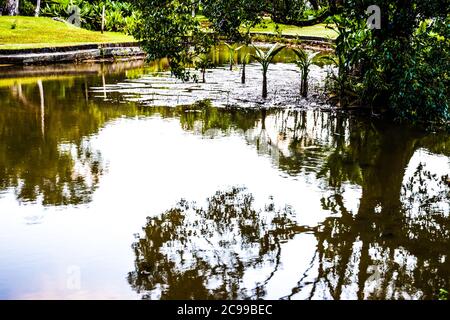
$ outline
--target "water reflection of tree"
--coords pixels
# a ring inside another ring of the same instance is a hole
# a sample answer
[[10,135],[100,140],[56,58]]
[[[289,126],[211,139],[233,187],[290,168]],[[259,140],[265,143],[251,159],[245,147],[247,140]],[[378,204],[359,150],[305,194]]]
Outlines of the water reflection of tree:
[[0,190],[14,188],[18,200],[31,201],[41,200],[44,205],[57,205],[78,204],[90,201],[92,194],[96,188],[103,169],[101,155],[91,147],[88,137],[99,130],[104,123],[110,119],[127,114],[130,108],[125,106],[118,110],[113,103],[104,103],[93,101],[87,93],[88,88],[99,80],[95,77],[86,77],[82,76],[47,81],[24,79],[24,84],[19,80],[14,84],[0,89],[0,99],[2,106],[0,115]]
[[[262,210],[253,209],[253,197],[240,188],[234,188],[228,191],[218,192],[209,199],[205,208],[182,201],[174,208],[167,211],[159,217],[149,218],[142,235],[133,246],[136,255],[135,270],[129,274],[128,279],[133,288],[146,298],[177,299],[233,299],[262,298],[266,295],[265,288],[268,282],[278,270],[280,265],[281,245],[303,229],[293,224],[291,211],[287,208],[279,211],[275,209],[273,204],[269,204]],[[250,287],[243,282],[243,275],[250,270],[254,270],[264,274],[264,278]]]
[[[434,298],[438,289],[449,286],[450,268],[443,258],[450,250],[449,234],[450,230],[450,219],[447,210],[432,209],[429,205],[436,206],[449,201],[449,187],[444,182],[448,178],[435,176],[423,171],[423,167],[419,167],[416,173],[425,176],[420,180],[413,180],[403,185],[403,193],[409,196],[396,198],[394,202],[387,202],[394,197],[388,194],[383,198],[375,198],[369,188],[363,191],[360,207],[356,214],[351,214],[345,207],[340,196],[336,195],[324,204],[324,210],[335,210],[340,213],[340,217],[326,219],[317,233],[319,258],[318,263],[321,267],[315,284],[335,283],[329,286],[330,293],[333,298],[340,298],[346,284],[353,281],[358,285],[357,294],[358,298]],[[433,184],[439,186],[439,192],[431,197],[420,195],[420,191],[415,191],[417,182],[426,188]],[[380,278],[374,291],[368,291],[370,272],[375,266],[380,272]],[[412,202],[416,202],[422,213],[411,209]],[[353,262],[357,265],[356,272],[352,274],[350,266]],[[326,260],[334,262],[329,267],[323,267]]]
[[159,114],[163,118],[178,118],[181,126],[184,130],[193,132],[197,134],[207,134],[212,131],[216,130],[225,133],[233,129],[241,131],[246,131],[254,128],[261,118],[261,111],[253,109],[225,108],[214,108],[209,101],[205,100],[187,106],[167,107],[163,107],[141,108],[149,115]]
[[[313,233],[317,240],[316,251],[309,265],[289,294],[279,298],[289,299],[301,292],[303,297],[336,299],[355,296],[360,299],[411,298],[434,298],[438,288],[448,288],[450,271],[445,259],[450,249],[449,238],[449,216],[436,211],[432,214],[414,215],[405,207],[399,215],[381,210],[371,215],[361,215],[360,211],[355,215],[345,208],[341,197],[336,196],[324,203],[324,210],[334,209],[341,213],[341,217],[329,217],[317,227],[311,228],[296,225],[291,209],[276,211],[272,203],[259,211],[253,208],[253,197],[241,189],[235,188],[225,192],[218,192],[209,199],[205,208],[183,201],[160,216],[148,219],[142,235],[133,246],[136,256],[135,271],[129,273],[128,280],[133,288],[145,298],[178,299],[233,299],[264,298],[267,293],[267,284],[280,269],[282,244],[292,240],[297,233]],[[405,184],[404,189],[410,200],[418,202],[423,207],[432,200],[433,205],[448,202],[449,192],[447,177],[436,177],[418,167],[418,173],[425,177],[417,184],[436,184],[442,189],[430,198],[415,196],[416,182]],[[264,271],[264,278],[251,286],[243,277],[254,271],[260,272]],[[371,277],[377,271],[379,278]]]
[[[316,176],[327,181],[326,188],[333,190],[331,196],[322,199],[323,208],[341,216],[326,219],[316,233],[318,246],[315,263],[318,267],[318,276],[312,286],[310,298],[318,296],[317,288],[323,289],[322,295],[338,299],[349,284],[353,282],[358,284],[357,294],[358,298],[434,298],[439,287],[448,287],[450,272],[448,264],[443,262],[446,252],[450,252],[450,243],[449,239],[450,223],[448,208],[442,209],[442,204],[449,201],[448,176],[439,177],[423,170],[424,166],[419,166],[414,177],[407,183],[403,182],[406,169],[414,153],[420,148],[436,149],[436,145],[431,143],[428,135],[404,127],[400,128],[390,125],[360,121],[350,118],[338,117],[330,122],[327,130],[330,137],[316,140],[316,144],[327,150],[327,146],[331,146],[331,152],[322,152],[322,166]],[[353,213],[347,209],[343,200],[343,183],[351,183],[361,186],[361,197],[358,211]],[[380,269],[381,278],[375,291],[368,290],[371,268]],[[438,145],[439,150],[446,150],[442,146],[443,141],[449,141],[448,137],[442,136]],[[437,194],[431,195],[430,186],[434,184],[439,191]],[[298,285],[293,292],[298,291],[303,284]],[[352,263],[357,266],[356,271],[352,270]],[[310,160],[303,159],[299,164]],[[412,201],[417,204],[412,208]]]
[[[424,164],[418,167],[413,177],[405,181],[405,172],[414,153],[421,148],[445,154],[449,151],[449,139],[444,133],[439,137],[403,127],[398,127],[380,122],[362,121],[356,117],[293,111],[261,113],[262,120],[254,123],[267,135],[266,128],[276,127],[276,138],[289,141],[289,154],[284,154],[282,150],[275,150],[270,139],[254,141],[258,150],[265,150],[272,156],[277,156],[280,168],[292,175],[313,174],[324,191],[322,209],[331,212],[330,217],[308,231],[313,233],[317,241],[316,251],[307,270],[303,271],[289,293],[281,298],[290,299],[300,293],[307,298],[335,298],[355,297],[361,299],[396,298],[435,298],[439,288],[449,288],[450,271],[447,254],[450,250],[449,184],[448,175],[440,176],[428,172]],[[152,297],[160,289],[163,298],[175,298],[183,289],[187,298],[235,298],[264,297],[264,287],[259,286],[263,294],[255,295],[256,289],[243,288],[239,278],[254,267],[251,263],[238,264],[238,260],[227,259],[222,269],[219,262],[196,255],[194,264],[180,264],[181,258],[176,259],[165,249],[181,247],[179,254],[190,255],[193,247],[186,238],[198,226],[208,225],[209,221],[192,223],[186,228],[181,224],[167,232],[168,238],[156,246],[152,238],[158,225],[165,224],[171,219],[159,218],[160,220],[151,219],[145,228],[146,234],[135,246],[137,256],[135,272],[130,274],[130,281],[135,289]],[[361,194],[357,211],[348,210],[344,197],[345,185],[359,186]],[[209,280],[218,269],[222,270],[219,283],[234,284],[216,291],[208,287]],[[294,234],[304,232],[305,228],[296,227],[288,220],[290,237],[279,237],[286,242]],[[205,238],[216,238],[222,229],[215,227],[205,234]],[[157,268],[167,268],[161,277],[155,279]],[[243,237],[243,243],[258,242],[258,238]],[[240,228],[229,230],[239,241]],[[273,255],[261,256],[260,260],[275,261]],[[172,242],[179,234],[184,243]],[[272,145],[265,147],[258,146],[265,141]],[[183,207],[176,214],[185,216]],[[234,125],[231,119],[231,124],[225,124],[221,129]],[[198,254],[203,247],[199,246],[194,251]],[[271,270],[278,272],[275,262]],[[204,212],[200,209],[200,216],[207,217]],[[272,227],[282,230],[282,224]],[[230,227],[225,222],[218,226]],[[234,269],[239,265],[239,273]],[[253,225],[260,225],[254,220]]]

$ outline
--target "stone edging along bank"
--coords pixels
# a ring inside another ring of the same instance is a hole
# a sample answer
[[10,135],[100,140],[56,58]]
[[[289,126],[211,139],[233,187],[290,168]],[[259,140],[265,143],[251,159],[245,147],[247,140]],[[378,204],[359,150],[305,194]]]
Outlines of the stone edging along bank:
[[[131,60],[144,59],[146,55],[144,51],[140,48],[138,42],[129,42],[127,43],[115,43],[93,44],[73,46],[55,47],[28,49],[4,50],[0,50],[0,64],[30,65],[37,64],[47,64],[65,62],[97,61],[105,59]],[[297,39],[306,44],[324,46],[329,47],[333,42],[333,40],[319,37],[297,36],[290,36],[282,35],[285,40]],[[252,33],[252,35],[273,36],[273,34],[263,33]]]
[[29,49],[7,50],[0,50],[0,64],[15,64],[19,65],[34,64],[46,64],[64,62],[78,62],[92,60],[99,60],[112,58],[123,59],[141,59],[145,57],[145,53],[142,51],[137,42],[129,43],[90,44],[86,45]]

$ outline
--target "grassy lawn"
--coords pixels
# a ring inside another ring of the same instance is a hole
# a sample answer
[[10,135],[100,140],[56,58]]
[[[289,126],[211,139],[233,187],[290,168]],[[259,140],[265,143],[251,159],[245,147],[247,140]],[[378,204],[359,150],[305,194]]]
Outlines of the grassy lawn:
[[[307,36],[320,37],[334,39],[337,37],[337,33],[330,29],[326,28],[326,24],[320,24],[312,26],[300,27],[289,25],[278,24],[279,30],[277,31],[282,33],[282,35],[297,36]],[[276,34],[277,32],[275,23],[269,19],[265,19],[263,23],[251,29],[251,32],[259,33]]]
[[[306,36],[321,37],[326,38],[335,39],[337,36],[336,32],[328,28],[326,28],[326,24],[320,24],[312,26],[303,27],[299,27],[291,25],[278,24],[279,29],[278,32],[281,31],[282,35],[295,36]],[[251,29],[251,33],[271,34],[276,35],[277,33],[276,24],[269,18],[265,18],[261,24]],[[198,14],[197,18],[203,26],[207,26],[209,22],[206,17],[199,15]]]
[[5,49],[15,49],[38,48],[100,43],[109,43],[130,42],[134,41],[134,37],[114,32],[106,32],[103,34],[75,27],[69,24],[55,21],[50,18],[42,18],[15,16],[17,17],[0,16],[0,50]]
[[[46,18],[24,17],[20,16],[16,17],[0,16],[0,50],[5,49],[22,49],[52,47],[87,44],[102,43],[111,43],[130,42],[135,41],[133,37],[125,34],[114,32],[105,32],[104,34],[75,27],[69,24],[55,21],[50,18]],[[297,36],[314,36],[328,38],[336,38],[336,32],[326,28],[324,24],[306,27],[299,27],[279,24],[279,29],[283,35]],[[264,34],[276,34],[276,24],[266,18],[264,22],[251,30],[252,32]],[[208,23],[204,17],[198,16],[199,20],[203,23]]]

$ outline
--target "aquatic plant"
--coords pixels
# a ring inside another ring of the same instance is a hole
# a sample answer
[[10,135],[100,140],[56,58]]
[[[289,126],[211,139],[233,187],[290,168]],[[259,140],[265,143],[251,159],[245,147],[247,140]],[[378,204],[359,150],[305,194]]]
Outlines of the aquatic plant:
[[203,83],[206,83],[206,71],[208,68],[212,68],[214,65],[208,55],[204,53],[203,53],[199,55],[198,55],[194,61],[195,68],[199,70],[201,70],[200,71],[202,75],[202,79]]
[[235,54],[245,46],[242,45],[238,47],[237,44],[229,44],[225,42],[224,43],[227,48],[228,48],[229,52],[229,58],[230,70],[231,72],[235,63],[234,56]]
[[310,68],[313,63],[313,60],[317,53],[314,53],[310,55],[304,50],[300,48],[293,48],[292,50],[296,55],[298,59],[296,62],[297,66],[300,68],[301,78],[300,94],[304,97],[307,97],[308,93],[308,79]]
[[268,93],[267,90],[267,72],[270,65],[273,60],[277,54],[281,52],[281,51],[287,46],[276,43],[266,52],[265,52],[261,49],[254,46],[253,46],[256,52],[253,56],[255,60],[256,60],[262,65],[263,71],[263,79],[262,96],[264,99],[267,98]]

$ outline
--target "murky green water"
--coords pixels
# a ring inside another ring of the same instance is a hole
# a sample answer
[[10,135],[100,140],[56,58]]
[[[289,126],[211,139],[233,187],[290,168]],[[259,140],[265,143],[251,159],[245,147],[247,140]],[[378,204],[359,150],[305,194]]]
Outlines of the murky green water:
[[[153,74],[162,64],[144,68],[137,62],[132,64],[60,66],[9,71],[3,68],[0,83],[0,299],[61,298],[67,299],[86,298],[164,299],[185,298],[348,299],[436,299],[440,288],[449,288],[450,213],[450,135],[427,133],[362,117],[312,109],[305,110],[260,109],[258,84],[257,66],[250,66],[249,84],[239,87],[239,70],[229,74],[220,68],[209,73],[211,84],[179,84],[164,73]],[[295,67],[287,63],[270,67],[273,83],[269,105],[294,105],[311,106],[311,101],[296,100],[296,84],[285,80],[295,78]],[[278,85],[290,93],[287,101],[272,102]],[[216,93],[220,77],[228,77],[229,94]],[[231,93],[234,105],[244,105],[251,108],[218,108]],[[208,92],[215,92],[211,103],[201,102]],[[165,96],[170,107],[161,106]],[[246,103],[238,100],[245,91]]]

